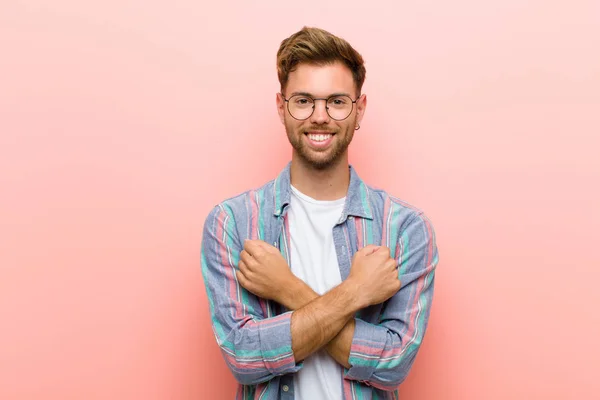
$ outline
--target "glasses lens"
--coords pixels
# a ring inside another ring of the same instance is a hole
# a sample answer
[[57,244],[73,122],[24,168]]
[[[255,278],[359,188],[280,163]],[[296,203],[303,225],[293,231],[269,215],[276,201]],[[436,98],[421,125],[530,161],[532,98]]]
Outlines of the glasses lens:
[[342,95],[340,96],[334,96],[329,98],[327,102],[327,107],[328,113],[332,119],[337,120],[342,120],[347,118],[351,113],[353,108],[353,104],[352,99],[347,96]]
[[288,109],[292,117],[299,120],[303,120],[309,118],[313,111],[314,106],[314,102],[312,98],[305,96],[297,95],[291,97],[288,102]]

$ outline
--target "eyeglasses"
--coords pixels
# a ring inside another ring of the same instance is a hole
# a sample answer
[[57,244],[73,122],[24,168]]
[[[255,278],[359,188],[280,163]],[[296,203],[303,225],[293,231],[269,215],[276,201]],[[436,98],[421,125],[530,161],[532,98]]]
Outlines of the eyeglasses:
[[311,117],[315,109],[315,102],[318,100],[324,100],[326,103],[326,112],[332,119],[338,121],[346,119],[352,113],[354,104],[358,100],[352,100],[349,96],[343,95],[333,95],[327,98],[316,98],[306,95],[295,95],[287,99],[284,97],[288,111],[293,118],[297,120],[305,120]]

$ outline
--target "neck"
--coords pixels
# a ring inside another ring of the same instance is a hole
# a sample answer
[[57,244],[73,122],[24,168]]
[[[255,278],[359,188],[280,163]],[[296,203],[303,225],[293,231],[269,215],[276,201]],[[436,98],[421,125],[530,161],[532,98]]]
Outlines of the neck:
[[350,180],[350,175],[347,152],[336,164],[324,169],[316,169],[308,164],[294,153],[292,156],[291,169],[291,184],[302,193],[317,200],[336,200],[344,197],[347,193]]

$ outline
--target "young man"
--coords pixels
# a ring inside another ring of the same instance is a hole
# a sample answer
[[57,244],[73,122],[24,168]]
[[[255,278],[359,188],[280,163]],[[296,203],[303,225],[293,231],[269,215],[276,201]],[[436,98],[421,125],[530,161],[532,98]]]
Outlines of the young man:
[[439,260],[433,228],[422,212],[380,190],[367,186],[348,163],[348,148],[365,112],[367,100],[361,90],[365,77],[363,58],[346,41],[320,29],[304,28],[283,41],[276,57],[281,93],[276,94],[278,112],[293,149],[291,161],[278,177],[261,187],[224,201],[213,209],[205,222],[202,245],[202,270],[210,305],[214,334],[229,367],[239,383],[236,399],[300,399],[305,400],[336,399],[396,399],[398,385],[405,379],[417,353],[426,329],[433,293],[434,271]]

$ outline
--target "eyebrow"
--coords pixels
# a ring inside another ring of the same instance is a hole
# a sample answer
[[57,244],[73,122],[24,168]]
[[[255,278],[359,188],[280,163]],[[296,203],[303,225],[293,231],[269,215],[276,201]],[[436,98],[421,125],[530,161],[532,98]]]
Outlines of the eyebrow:
[[[311,98],[315,98],[316,96],[308,92],[294,92],[290,94],[290,98],[297,95],[311,97]],[[353,97],[349,94],[344,92],[336,92],[338,93],[334,93],[327,96],[327,98],[334,96],[347,96],[351,98]]]

